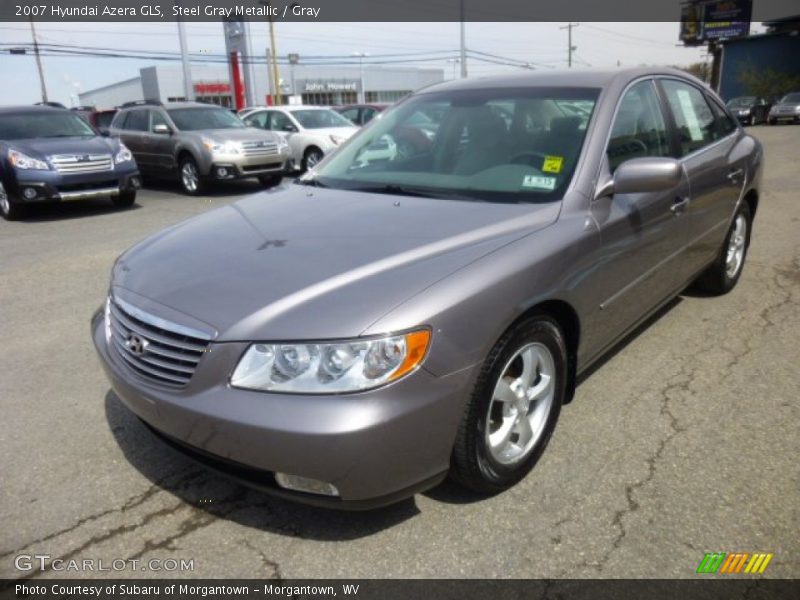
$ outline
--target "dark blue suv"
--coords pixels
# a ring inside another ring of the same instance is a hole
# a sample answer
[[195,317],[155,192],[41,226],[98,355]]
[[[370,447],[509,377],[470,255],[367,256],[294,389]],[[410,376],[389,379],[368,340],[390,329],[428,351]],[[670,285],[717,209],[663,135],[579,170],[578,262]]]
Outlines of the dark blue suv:
[[104,197],[109,197],[116,207],[129,207],[134,204],[140,181],[139,171],[131,152],[118,140],[103,137],[75,112],[46,106],[0,107],[0,215],[7,220],[14,220],[23,216],[28,204],[39,202],[68,201]]

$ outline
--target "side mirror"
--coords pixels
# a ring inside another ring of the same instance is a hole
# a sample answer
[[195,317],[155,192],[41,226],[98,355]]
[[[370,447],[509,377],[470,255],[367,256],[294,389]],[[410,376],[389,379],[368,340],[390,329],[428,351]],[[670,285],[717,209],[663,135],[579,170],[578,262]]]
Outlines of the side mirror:
[[157,134],[167,134],[165,135],[171,134],[171,130],[166,124],[160,123],[161,124],[156,124],[153,128],[153,132]]
[[683,175],[683,169],[680,162],[671,158],[652,157],[631,159],[619,165],[611,178],[597,188],[595,199],[616,194],[627,194],[665,191],[677,187],[681,182]]
[[288,124],[282,128],[282,131],[286,132],[291,133],[297,132],[297,128],[294,125]]

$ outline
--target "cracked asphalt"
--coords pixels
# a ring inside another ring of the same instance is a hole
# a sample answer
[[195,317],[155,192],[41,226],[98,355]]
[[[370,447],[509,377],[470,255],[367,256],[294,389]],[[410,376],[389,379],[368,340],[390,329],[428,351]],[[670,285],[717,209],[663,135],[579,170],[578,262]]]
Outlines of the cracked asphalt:
[[[0,224],[0,337],[2,341],[0,445],[0,578],[93,576],[93,572],[16,570],[14,558],[24,554],[85,561],[193,559],[188,577],[303,578],[320,577],[692,577],[705,551],[774,552],[766,577],[800,577],[800,411],[800,276],[799,127],[753,127],[752,132],[764,141],[767,160],[763,191],[747,264],[737,289],[722,298],[683,294],[635,334],[579,386],[575,400],[565,408],[550,447],[535,471],[513,490],[489,499],[478,499],[448,484],[390,508],[368,513],[337,513],[283,502],[249,490],[196,466],[161,443],[119,403],[102,374],[89,338],[88,320],[103,299],[113,259],[133,242],[165,226],[259,189],[244,183],[200,199],[183,197],[169,185],[142,192],[136,209],[117,213],[101,201],[40,210],[25,222]],[[94,576],[161,577],[172,573],[138,568]]]

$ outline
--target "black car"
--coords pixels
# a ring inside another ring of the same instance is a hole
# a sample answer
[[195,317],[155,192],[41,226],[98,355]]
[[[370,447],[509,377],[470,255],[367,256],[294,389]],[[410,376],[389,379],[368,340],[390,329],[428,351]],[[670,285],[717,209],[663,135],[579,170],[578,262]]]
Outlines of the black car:
[[739,120],[742,125],[753,125],[767,121],[771,105],[766,99],[754,96],[741,96],[729,100],[726,105],[730,112]]
[[45,106],[0,107],[0,215],[8,221],[22,217],[28,204],[45,202],[80,200],[108,196],[116,207],[128,207],[134,204],[140,181],[138,168],[130,151],[118,140],[103,137],[76,112]]

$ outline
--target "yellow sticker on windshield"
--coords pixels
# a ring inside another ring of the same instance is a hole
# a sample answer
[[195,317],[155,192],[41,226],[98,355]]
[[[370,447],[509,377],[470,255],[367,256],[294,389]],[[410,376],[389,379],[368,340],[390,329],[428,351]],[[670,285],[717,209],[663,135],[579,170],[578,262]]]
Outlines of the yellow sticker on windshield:
[[560,173],[563,163],[563,157],[559,156],[554,156],[546,155],[542,168],[542,172],[553,173]]

